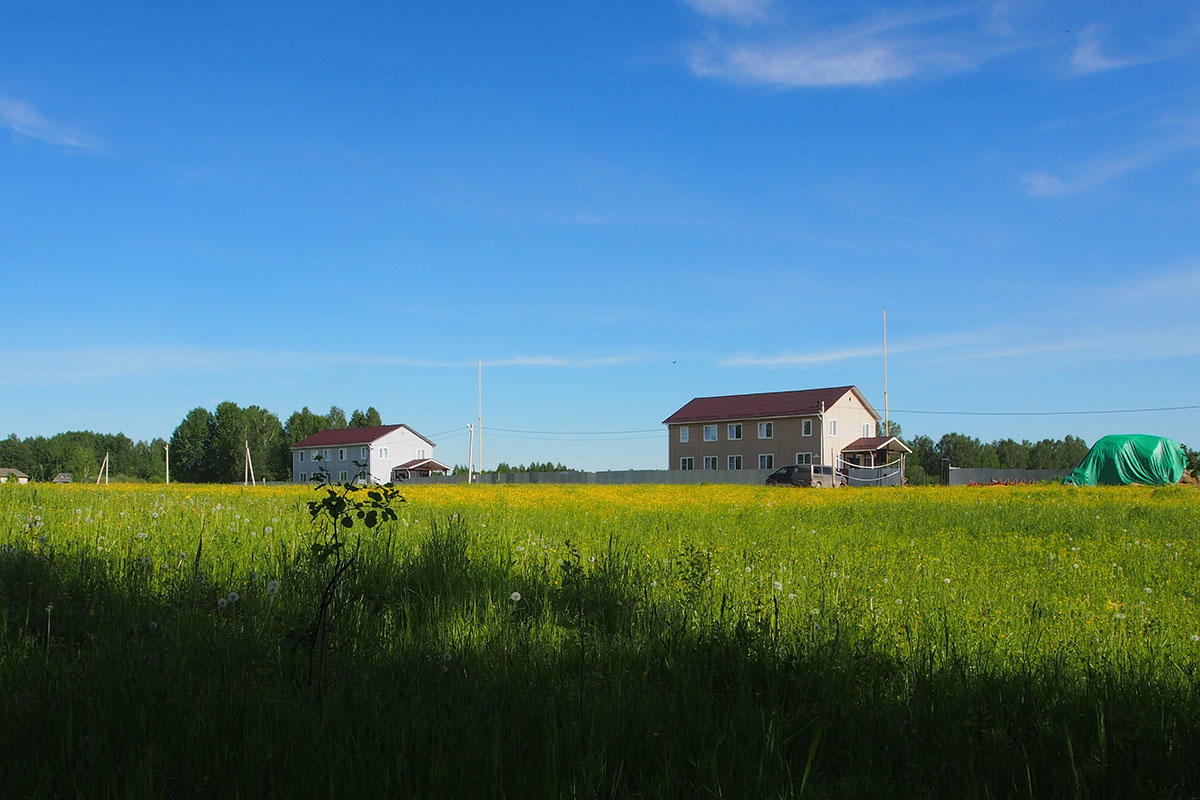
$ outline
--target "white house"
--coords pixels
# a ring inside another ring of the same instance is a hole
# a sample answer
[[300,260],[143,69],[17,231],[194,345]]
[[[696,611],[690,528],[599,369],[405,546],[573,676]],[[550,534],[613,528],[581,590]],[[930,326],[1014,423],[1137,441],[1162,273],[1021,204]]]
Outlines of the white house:
[[25,484],[29,482],[29,476],[17,469],[13,468],[0,468],[0,483],[6,483],[10,477],[18,484]]
[[433,472],[446,473],[450,468],[433,460],[434,443],[404,424],[322,431],[291,445],[294,482],[305,483],[326,472],[330,481],[382,484],[407,479],[414,465],[420,464],[422,474]]

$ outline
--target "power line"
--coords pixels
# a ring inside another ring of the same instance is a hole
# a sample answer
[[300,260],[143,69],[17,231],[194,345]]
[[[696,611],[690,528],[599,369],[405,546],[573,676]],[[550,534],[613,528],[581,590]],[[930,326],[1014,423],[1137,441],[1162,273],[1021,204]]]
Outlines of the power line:
[[894,413],[937,415],[992,416],[1049,416],[1119,414],[1190,410],[1200,409],[1200,405],[1184,405],[1186,406],[1100,410],[1044,411],[958,411],[893,409]]
[[494,432],[499,431],[509,433],[549,435],[617,435],[632,434],[655,433],[666,433],[666,429],[662,428],[615,431],[542,431],[532,430],[510,429],[492,427],[488,429]]
[[569,442],[586,442],[595,443],[618,442],[655,439],[660,440],[665,437],[666,431],[656,435],[642,435],[616,436],[605,438],[565,438],[561,436],[547,436],[504,433],[496,432],[496,429],[492,429],[493,435],[503,438],[514,439],[540,441]]

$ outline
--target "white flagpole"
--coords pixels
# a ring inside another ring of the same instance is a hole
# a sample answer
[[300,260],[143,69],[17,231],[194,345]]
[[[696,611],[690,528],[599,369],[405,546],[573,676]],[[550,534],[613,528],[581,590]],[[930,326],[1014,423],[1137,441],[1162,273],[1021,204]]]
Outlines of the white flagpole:
[[482,359],[480,356],[479,361],[479,397],[478,426],[478,442],[479,452],[478,467],[479,471],[483,471],[482,429]]
[[169,469],[169,443],[164,445],[165,457],[165,467],[166,471],[165,480],[166,485],[169,485],[170,480]]
[[886,326],[886,307],[883,310],[883,356],[884,378],[884,392],[885,418],[884,437],[890,437],[890,420],[888,402],[887,375],[887,349]]
[[474,439],[474,428],[470,423],[467,426],[469,433],[469,448],[467,464],[468,468],[468,483],[472,483],[473,477]]

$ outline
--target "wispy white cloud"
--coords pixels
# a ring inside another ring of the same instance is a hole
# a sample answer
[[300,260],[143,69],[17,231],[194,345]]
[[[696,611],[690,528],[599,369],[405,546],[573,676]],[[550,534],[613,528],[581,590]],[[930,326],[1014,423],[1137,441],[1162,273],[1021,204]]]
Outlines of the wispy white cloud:
[[[1057,330],[1033,330],[1028,327],[948,332],[938,335],[897,341],[888,347],[889,355],[918,354],[916,363],[932,366],[994,362],[1029,362],[1037,357],[1081,359],[1147,358],[1151,359],[1200,354],[1200,327],[1189,324],[1170,326],[1153,324],[1137,329],[1125,326],[1119,330],[1108,327],[1086,329],[1066,337]],[[788,368],[804,368],[882,356],[882,345],[863,346],[812,352],[763,355],[745,354],[720,360],[718,365],[727,367]],[[1186,276],[1181,276],[1180,282],[1200,292],[1200,276],[1193,287]]]
[[1128,57],[1118,58],[1103,53],[1100,41],[1100,28],[1097,24],[1088,27],[1080,34],[1077,44],[1070,57],[1070,68],[1074,74],[1085,75],[1124,67],[1146,62],[1147,58]]
[[952,6],[920,13],[880,13],[850,24],[781,35],[769,40],[732,40],[718,35],[692,47],[688,65],[697,76],[787,87],[862,87],[918,77],[947,75],[976,69],[982,63],[1007,52],[1027,46],[1027,42],[1007,33],[969,7]]
[[99,145],[99,141],[93,137],[81,133],[68,126],[48,120],[33,106],[23,101],[0,95],[0,127],[6,128],[18,135],[61,146],[80,149],[93,149]]
[[773,0],[681,0],[695,11],[710,17],[731,19],[743,23],[755,22],[765,18]]
[[1105,287],[1097,293],[1103,301],[1127,303],[1186,305],[1190,306],[1200,299],[1200,259],[1183,267],[1177,266],[1165,271],[1143,274],[1125,283],[1115,286]]
[[[173,378],[183,374],[212,374],[252,371],[296,372],[366,366],[403,368],[472,369],[478,366],[477,359],[448,360],[365,354],[317,353],[300,351],[178,347],[126,348],[0,349],[0,387],[71,385],[134,377],[164,376]],[[587,368],[639,364],[654,361],[654,357],[638,354],[566,357],[542,355],[519,355],[511,357],[484,359],[484,368]]]
[[[1168,160],[1186,152],[1200,149],[1200,130],[1195,129],[1169,138],[1143,142],[1135,152],[1122,155],[1101,157],[1069,174],[1056,174],[1043,169],[1028,172],[1021,176],[1028,192],[1032,197],[1049,198],[1068,196],[1102,187],[1126,175]],[[1183,127],[1197,127],[1193,121]]]
[[1056,175],[1046,170],[1036,170],[1021,176],[1028,192],[1032,197],[1047,198],[1067,196],[1104,186],[1112,181],[1151,163],[1157,160],[1152,154],[1143,154],[1117,159],[1101,159],[1068,176]]

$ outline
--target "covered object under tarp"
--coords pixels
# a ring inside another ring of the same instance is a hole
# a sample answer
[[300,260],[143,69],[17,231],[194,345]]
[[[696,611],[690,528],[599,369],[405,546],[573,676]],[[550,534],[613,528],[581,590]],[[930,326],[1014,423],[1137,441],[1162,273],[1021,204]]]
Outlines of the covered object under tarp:
[[1179,484],[1187,463],[1182,445],[1170,439],[1151,435],[1131,434],[1104,436],[1095,443],[1078,467],[1064,479],[1064,483],[1082,486],[1143,484],[1148,485]]

